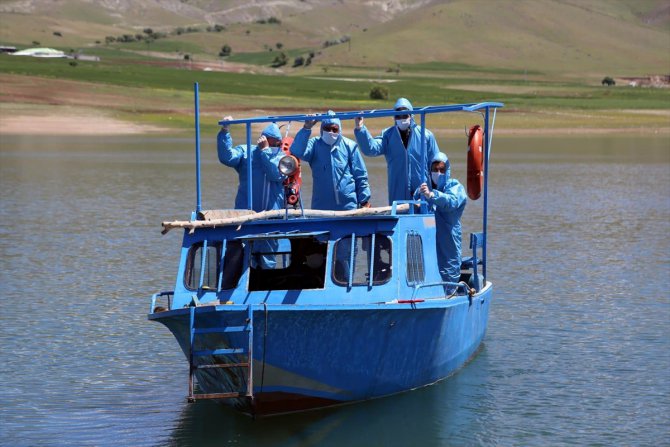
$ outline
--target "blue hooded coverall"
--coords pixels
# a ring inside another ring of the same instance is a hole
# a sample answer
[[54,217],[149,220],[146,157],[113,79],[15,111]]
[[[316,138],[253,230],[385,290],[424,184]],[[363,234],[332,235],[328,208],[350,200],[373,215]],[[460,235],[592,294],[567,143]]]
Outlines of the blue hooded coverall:
[[[464,210],[467,200],[465,189],[459,181],[449,177],[449,170],[441,177],[439,183],[432,189],[434,196],[426,201],[434,208],[436,225],[436,247],[438,267],[443,281],[457,283],[460,278],[462,233],[460,220]],[[447,162],[447,156],[441,152],[431,162]]]
[[[389,206],[396,200],[411,200],[415,192],[423,182],[428,181],[431,162],[440,150],[433,134],[427,129],[425,130],[426,144],[426,155],[422,154],[421,127],[412,120],[409,130],[408,146],[405,148],[399,129],[395,125],[384,130],[380,136],[373,138],[365,126],[354,130],[355,137],[361,151],[364,155],[373,157],[384,155],[387,162],[387,175]],[[406,98],[399,98],[393,109],[406,108],[409,114],[413,109],[411,104]],[[447,160],[447,171],[450,166]]]
[[[252,150],[252,209],[257,212],[284,208],[284,189],[283,182],[286,177],[279,172],[278,163],[285,153],[278,147],[261,150],[256,145]],[[232,148],[232,138],[227,130],[222,129],[217,136],[217,151],[220,162],[236,170],[239,178],[239,184],[235,201],[235,209],[247,209],[248,205],[247,152],[247,145],[239,145]],[[252,267],[260,267],[264,269],[274,269],[276,265],[275,256],[270,254],[251,258]],[[263,253],[277,252],[278,244],[277,240],[257,240],[253,244],[253,251]],[[263,130],[262,135],[280,140],[281,134],[276,124],[271,123]]]
[[[310,138],[311,129],[302,128],[296,135],[290,150],[292,154],[309,163],[312,171],[313,184],[312,209],[325,210],[350,210],[368,202],[371,196],[366,166],[361,155],[356,149],[356,142],[341,135],[341,123],[337,117],[323,119],[321,123],[321,131],[325,125],[336,124],[340,127],[340,134],[334,144],[330,146],[319,137]],[[335,112],[329,111],[329,115]]]
[[[284,193],[283,182],[286,177],[280,174],[278,164],[284,153],[278,148],[270,148],[260,151],[256,145],[252,150],[252,170],[254,174],[252,180],[252,209],[257,212],[284,208]],[[248,209],[247,148],[246,144],[232,147],[233,142],[229,132],[222,129],[217,136],[217,149],[219,161],[227,166],[234,168],[238,172],[239,184],[235,201],[235,209]],[[272,138],[281,139],[281,134],[277,125],[271,122],[261,134]]]

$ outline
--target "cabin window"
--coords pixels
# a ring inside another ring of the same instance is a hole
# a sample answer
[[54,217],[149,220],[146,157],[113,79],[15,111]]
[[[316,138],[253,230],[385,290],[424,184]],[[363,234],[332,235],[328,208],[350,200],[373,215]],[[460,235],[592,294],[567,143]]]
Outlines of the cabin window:
[[204,242],[199,242],[190,247],[187,258],[184,282],[187,289],[192,290],[198,290],[200,281],[204,255],[204,272],[202,284],[202,289],[218,290],[218,283],[221,276],[221,290],[227,290],[236,288],[243,271],[244,245],[238,241],[227,241],[223,265],[225,269],[221,273],[221,253],[223,245],[221,241],[207,242],[207,250],[203,250]]
[[249,291],[319,289],[324,288],[327,250],[327,242],[323,242],[314,237],[299,237],[297,238],[265,239],[256,239],[251,242],[249,265],[250,269],[249,284]]
[[[374,250],[371,250],[373,239],[372,235],[356,236],[353,247],[354,251],[352,285],[370,285],[369,275],[371,267],[373,271],[372,285],[379,285],[389,281],[391,277],[392,257],[391,241],[389,237],[381,234],[374,234]],[[351,260],[352,237],[348,236],[336,241],[333,257],[333,280],[336,284],[345,286],[349,284],[349,279]],[[375,259],[373,265],[371,266],[371,259]]]
[[[208,243],[206,249],[203,251],[204,245],[203,241],[193,245],[189,250],[185,275],[185,284],[188,289],[195,290],[199,288],[201,276],[202,276],[202,285],[203,289],[212,289],[216,290],[217,286],[219,266],[219,262],[221,250],[221,243]],[[204,258],[204,275],[202,274],[203,268],[203,256]]]
[[424,261],[423,249],[421,236],[417,233],[413,232],[409,232],[407,235],[407,281],[409,285],[413,285],[423,283],[425,278]]

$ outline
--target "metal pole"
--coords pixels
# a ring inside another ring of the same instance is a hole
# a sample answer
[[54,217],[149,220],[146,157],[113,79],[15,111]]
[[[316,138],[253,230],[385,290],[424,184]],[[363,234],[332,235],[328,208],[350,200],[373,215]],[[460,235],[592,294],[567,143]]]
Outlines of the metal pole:
[[487,259],[487,220],[488,198],[488,176],[489,154],[489,141],[488,137],[489,133],[489,107],[486,107],[485,111],[484,134],[484,192],[483,215],[483,232],[482,255],[482,274],[484,283],[485,285],[487,272],[486,273]]
[[427,159],[426,161],[427,144],[425,136],[425,113],[421,113],[421,137],[422,145],[421,143],[422,159],[422,165],[421,169],[422,175],[422,182],[427,182],[426,173]]
[[247,155],[247,183],[248,205],[248,209],[253,211],[253,207],[252,190],[253,192],[252,183],[252,163],[253,149],[251,146],[251,123],[246,123],[246,133]]
[[199,86],[198,82],[194,82],[195,120],[195,133],[196,155],[196,212],[201,212],[201,177],[200,154],[200,133],[199,110]]
[[[422,176],[422,183],[428,183],[428,179],[426,174],[427,164],[427,144],[425,134],[426,130],[425,123],[425,113],[421,113],[421,138],[422,164],[421,168]],[[421,213],[428,213],[427,207],[421,204]],[[413,195],[410,199],[414,199]]]

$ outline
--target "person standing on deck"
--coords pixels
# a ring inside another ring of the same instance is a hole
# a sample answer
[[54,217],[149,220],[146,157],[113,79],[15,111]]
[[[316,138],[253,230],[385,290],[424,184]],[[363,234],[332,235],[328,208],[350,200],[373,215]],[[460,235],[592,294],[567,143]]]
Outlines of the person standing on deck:
[[312,171],[313,185],[311,209],[326,210],[348,210],[370,206],[369,202],[371,195],[366,167],[362,157],[356,149],[356,142],[341,135],[341,122],[331,110],[327,115],[334,115],[321,120],[321,136],[310,138],[312,128],[317,120],[307,120],[300,131],[296,135],[293,143],[290,149],[292,154],[309,163]]
[[[252,209],[257,212],[284,208],[284,194],[283,181],[287,178],[278,171],[278,163],[284,153],[280,150],[281,140],[281,134],[278,126],[274,123],[270,123],[264,129],[256,144],[252,149]],[[235,169],[238,174],[239,182],[234,209],[248,209],[247,145],[240,145],[233,147],[233,142],[227,125],[223,125],[217,136],[217,149],[219,161],[225,165]],[[225,116],[224,121],[232,120],[232,116]]]
[[[384,130],[380,136],[373,138],[364,124],[364,119],[360,117],[355,118],[355,125],[354,134],[361,151],[364,155],[374,157],[384,155],[387,162],[387,174],[389,205],[398,200],[411,200],[421,184],[427,180],[430,163],[440,151],[434,136],[428,129],[425,130],[426,146],[424,154],[422,146],[422,128],[415,123],[413,117],[409,112],[413,111],[412,103],[405,98],[399,98],[393,107],[398,113],[395,117],[395,125]],[[448,159],[446,165],[449,170]]]
[[[252,209],[257,212],[284,208],[284,191],[283,182],[286,177],[279,172],[278,167],[279,160],[285,155],[281,149],[281,134],[278,126],[274,123],[270,123],[265,127],[257,141],[257,145],[251,149],[252,159]],[[247,145],[240,145],[233,147],[233,142],[227,125],[223,125],[217,136],[217,150],[219,161],[225,165],[233,168],[238,172],[239,182],[234,209],[248,209],[248,188]],[[272,253],[277,252],[278,244],[276,240],[267,239],[253,242],[252,252],[259,253],[252,260],[252,268],[274,269],[276,265],[276,259]],[[238,259],[240,255],[239,248],[226,254],[225,265],[230,265],[233,259]],[[232,120],[232,116],[225,116],[222,121]]]
[[[420,192],[434,209],[436,226],[436,248],[438,267],[443,281],[454,283],[459,282],[461,262],[461,244],[462,236],[460,220],[464,210],[467,200],[465,189],[459,181],[450,177],[447,155],[439,152],[432,161],[431,168],[431,179],[432,189],[428,187],[426,183],[420,184]],[[449,286],[446,293],[451,293],[455,290],[455,286]]]

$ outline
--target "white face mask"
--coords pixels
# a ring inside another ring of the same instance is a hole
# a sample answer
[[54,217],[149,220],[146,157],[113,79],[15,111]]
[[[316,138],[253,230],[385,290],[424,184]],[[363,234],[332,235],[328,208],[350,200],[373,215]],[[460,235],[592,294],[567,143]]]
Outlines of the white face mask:
[[446,175],[439,172],[431,172],[431,178],[433,183],[439,187],[440,185],[441,187],[441,183],[440,183]]
[[337,140],[339,136],[339,133],[322,131],[321,136],[321,138],[327,145],[332,146]]
[[411,117],[408,117],[408,118],[401,120],[395,120],[397,127],[401,130],[405,130],[410,127],[411,121]]

